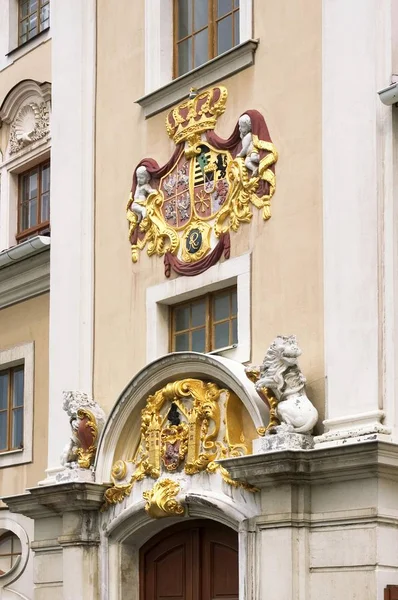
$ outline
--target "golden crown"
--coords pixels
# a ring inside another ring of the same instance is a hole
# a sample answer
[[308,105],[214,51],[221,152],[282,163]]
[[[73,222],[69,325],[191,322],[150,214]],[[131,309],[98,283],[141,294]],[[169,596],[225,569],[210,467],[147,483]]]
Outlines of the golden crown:
[[220,115],[224,113],[228,93],[226,88],[222,86],[218,86],[214,88],[206,90],[198,94],[195,89],[191,88],[188,100],[171,110],[167,116],[166,121],[166,127],[169,137],[173,139],[176,144],[188,140],[198,135],[207,130],[215,128],[217,119]]

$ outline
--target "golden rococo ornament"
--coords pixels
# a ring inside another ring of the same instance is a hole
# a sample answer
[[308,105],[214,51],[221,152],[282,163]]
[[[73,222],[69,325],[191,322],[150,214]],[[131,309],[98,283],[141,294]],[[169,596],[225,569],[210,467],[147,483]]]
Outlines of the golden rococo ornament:
[[252,206],[262,211],[264,221],[271,217],[270,201],[275,191],[275,167],[278,155],[263,117],[257,110],[248,110],[241,115],[230,137],[224,141],[214,131],[218,117],[224,113],[228,94],[223,85],[198,93],[192,89],[189,99],[171,110],[166,119],[167,132],[177,146],[169,161],[161,168],[153,158],[143,159],[134,170],[131,192],[127,207],[132,261],[137,262],[140,251],[146,248],[148,256],[156,255],[165,257],[165,274],[169,277],[171,269],[180,274],[195,275],[215,264],[223,256],[228,259],[230,248],[229,232],[238,230],[241,224],[250,222],[253,215]]
[[144,499],[147,500],[145,507],[146,512],[153,518],[160,518],[170,516],[180,516],[184,514],[184,508],[181,503],[176,500],[175,497],[181,489],[178,483],[170,479],[162,479],[157,482],[150,491],[143,492]]
[[177,504],[167,504],[178,492],[170,475],[180,473],[192,476],[201,472],[219,473],[225,482],[234,487],[241,487],[250,491],[257,491],[247,483],[232,480],[227,470],[220,466],[216,461],[222,458],[247,455],[251,450],[252,437],[246,440],[242,427],[240,401],[226,389],[220,388],[217,384],[196,379],[185,379],[169,383],[149,397],[141,414],[140,438],[135,455],[128,460],[117,460],[112,468],[111,477],[113,485],[105,493],[105,506],[120,502],[130,494],[135,483],[145,478],[151,478],[157,480],[155,487],[144,495],[147,501],[147,509],[151,516],[166,516],[166,514],[179,514]]

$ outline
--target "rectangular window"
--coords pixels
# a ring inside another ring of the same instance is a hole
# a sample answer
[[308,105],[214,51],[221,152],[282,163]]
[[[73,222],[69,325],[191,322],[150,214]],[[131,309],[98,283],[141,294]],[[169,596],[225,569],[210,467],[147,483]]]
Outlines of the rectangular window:
[[31,39],[41,32],[49,27],[50,7],[50,0],[19,0],[19,45],[20,45]]
[[16,237],[18,242],[23,241],[35,235],[42,234],[48,234],[50,229],[50,164],[47,160],[47,162],[37,166],[23,173],[19,177],[19,197],[18,220],[18,233]]
[[218,55],[223,53],[239,44],[239,0],[174,0],[174,78],[182,75],[199,66]]
[[6,452],[12,450],[23,448],[23,429],[24,399],[24,366],[18,366],[0,371],[0,452]]
[[205,353],[237,344],[237,289],[235,287],[206,295],[191,301],[175,305],[170,307],[170,321],[171,325],[170,336],[170,351],[192,351]]

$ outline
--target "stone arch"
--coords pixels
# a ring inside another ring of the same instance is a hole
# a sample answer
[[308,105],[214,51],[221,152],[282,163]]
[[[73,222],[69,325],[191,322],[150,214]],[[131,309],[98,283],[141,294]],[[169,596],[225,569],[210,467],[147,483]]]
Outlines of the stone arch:
[[99,442],[96,461],[96,481],[100,483],[108,481],[117,448],[126,443],[128,438],[133,438],[139,436],[140,421],[139,416],[147,397],[169,382],[187,377],[210,380],[229,389],[239,398],[253,422],[255,428],[264,427],[268,421],[268,410],[256,392],[254,384],[246,377],[243,365],[232,360],[222,357],[191,352],[169,354],[154,361],[141,370],[131,381],[122,392],[112,410],[107,420]]
[[30,79],[20,80],[15,86],[14,85],[5,97],[0,107],[0,121],[9,124],[14,120],[20,107],[28,100],[31,98],[41,99],[42,102],[49,102],[51,98],[51,84],[48,82],[40,82]]
[[[241,598],[245,598],[246,580],[252,533],[247,526],[251,519],[260,513],[260,495],[244,485],[233,486],[220,473],[203,471],[187,474],[184,468],[173,472],[137,479],[127,494],[101,514],[101,525],[103,572],[112,597],[120,598],[118,585],[120,570],[125,570],[122,578],[127,590],[137,590],[139,548],[154,535],[173,524],[194,519],[208,519],[222,523],[238,532],[239,538]],[[226,358],[189,352],[169,354],[154,361],[138,373],[126,387],[117,401],[108,418],[99,441],[95,469],[97,483],[109,482],[114,461],[125,462],[133,449],[131,440],[140,441],[141,411],[147,404],[148,397],[163,389],[187,379],[206,383],[210,382],[227,391],[218,401],[225,412],[232,396],[243,405],[242,413],[249,416],[256,437],[258,427],[264,427],[268,420],[268,411],[256,392],[254,385],[245,375],[244,366]],[[166,477],[177,483],[179,489],[175,499],[184,509],[182,514],[165,518],[154,518],[145,509],[147,494],[152,491],[158,482],[163,482]]]

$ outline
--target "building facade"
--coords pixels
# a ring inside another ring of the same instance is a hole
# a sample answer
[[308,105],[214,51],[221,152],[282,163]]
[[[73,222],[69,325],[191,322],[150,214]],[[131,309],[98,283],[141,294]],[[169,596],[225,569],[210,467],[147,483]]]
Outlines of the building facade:
[[[0,0],[0,496],[0,598],[98,600],[172,598],[203,600],[212,598],[273,599],[393,598],[398,581],[398,487],[397,289],[397,110],[393,103],[398,70],[397,0],[223,0],[51,1],[37,0]],[[309,398],[319,417],[299,427],[283,410],[288,389],[299,404]],[[259,384],[272,371],[276,383]]]

